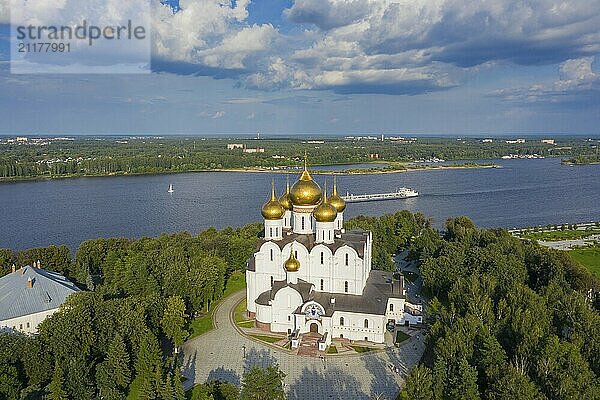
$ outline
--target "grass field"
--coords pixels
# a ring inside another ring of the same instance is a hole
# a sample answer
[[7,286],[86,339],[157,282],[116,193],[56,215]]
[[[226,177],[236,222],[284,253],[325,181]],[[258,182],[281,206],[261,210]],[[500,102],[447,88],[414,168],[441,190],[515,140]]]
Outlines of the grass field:
[[234,320],[237,326],[243,328],[251,328],[255,325],[253,320],[247,320],[246,317],[247,301],[244,299],[237,305],[234,311]]
[[274,337],[263,335],[249,335],[252,337],[265,342],[270,343],[274,343],[279,341],[283,339],[279,337]]
[[397,331],[395,344],[396,343],[400,343],[406,340],[410,339],[410,336],[405,333],[401,331]]
[[543,232],[537,232],[523,235],[522,238],[533,240],[552,241],[569,240],[573,240],[585,238],[596,234],[600,234],[600,229],[593,229],[589,230],[562,230]]
[[364,353],[372,351],[373,349],[368,347],[358,346],[349,346],[351,347],[358,353]]
[[593,246],[595,247],[573,249],[568,252],[574,259],[578,261],[582,264],[586,266],[594,275],[600,278],[600,246]]
[[230,276],[227,282],[226,287],[221,299],[212,302],[208,311],[202,316],[195,319],[191,322],[189,327],[190,333],[188,340],[214,329],[213,320],[213,312],[221,301],[230,295],[240,290],[244,289],[246,285],[245,280],[245,274],[237,272]]
[[337,354],[338,352],[337,347],[332,345],[332,346],[327,347],[326,352],[326,354]]

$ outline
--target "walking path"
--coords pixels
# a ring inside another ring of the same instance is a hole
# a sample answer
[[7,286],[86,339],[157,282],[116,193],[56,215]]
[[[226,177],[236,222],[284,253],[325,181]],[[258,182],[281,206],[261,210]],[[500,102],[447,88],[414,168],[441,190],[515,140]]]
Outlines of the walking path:
[[[243,290],[223,300],[214,313],[216,328],[185,343],[183,347],[183,374],[188,380],[183,384],[186,390],[199,383],[217,379],[228,381],[236,385],[240,385],[243,374],[254,365],[265,367],[276,362],[285,374],[284,384],[288,399],[299,400],[346,399],[368,399],[373,395],[383,395],[381,399],[395,400],[407,373],[419,360],[424,350],[423,335],[408,340],[399,348],[392,347],[385,350],[357,355],[339,356],[328,356],[324,359],[294,355],[251,340],[239,333],[234,326],[230,316],[232,309],[246,295]],[[391,371],[390,364],[398,367],[402,373],[398,374]]]

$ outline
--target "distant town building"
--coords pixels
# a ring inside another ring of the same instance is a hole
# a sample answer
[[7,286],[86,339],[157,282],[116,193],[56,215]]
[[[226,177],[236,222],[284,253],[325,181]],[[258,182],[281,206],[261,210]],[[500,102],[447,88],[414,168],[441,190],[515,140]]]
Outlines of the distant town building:
[[19,332],[27,334],[37,333],[38,325],[49,316],[56,312],[65,301],[69,295],[80,290],[73,283],[59,273],[45,270],[40,268],[39,260],[36,267],[27,266],[17,269],[13,266],[13,271],[0,279],[0,332]]
[[542,138],[541,143],[553,145],[555,144],[555,140],[553,139],[543,139]]
[[493,139],[484,139],[483,138],[482,143],[492,143],[493,141]]
[[506,143],[509,144],[522,144],[526,142],[525,139],[516,139],[514,140],[506,140]]
[[28,138],[26,137],[17,137],[16,140],[18,142],[28,142]]
[[245,145],[244,144],[234,143],[232,144],[227,144],[227,149],[229,150],[240,149],[244,149],[245,147]]
[[246,153],[264,153],[265,151],[265,149],[263,148],[246,148],[248,149],[243,149],[243,152]]
[[311,140],[306,142],[309,144],[324,144],[324,141],[316,140]]
[[380,154],[378,153],[370,153],[369,156],[369,158],[374,159],[378,159],[380,158]]

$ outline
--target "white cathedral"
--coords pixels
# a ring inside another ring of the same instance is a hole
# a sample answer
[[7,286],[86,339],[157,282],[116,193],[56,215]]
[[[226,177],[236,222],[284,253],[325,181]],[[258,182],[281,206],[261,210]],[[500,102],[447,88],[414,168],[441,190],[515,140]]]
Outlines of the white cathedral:
[[261,208],[264,219],[264,238],[260,241],[257,251],[248,261],[246,274],[247,284],[247,307],[250,318],[255,318],[256,327],[267,331],[291,334],[293,347],[297,347],[303,335],[309,332],[320,336],[319,347],[322,351],[333,339],[350,340],[383,343],[387,324],[414,324],[422,322],[421,307],[408,303],[402,277],[395,281],[392,274],[371,269],[372,233],[359,229],[344,231],[343,216],[346,206],[345,201],[338,195],[335,180],[332,193],[329,197],[311,177],[305,160],[304,170],[298,180],[290,188],[288,183],[285,193],[277,200],[273,185],[270,200]]

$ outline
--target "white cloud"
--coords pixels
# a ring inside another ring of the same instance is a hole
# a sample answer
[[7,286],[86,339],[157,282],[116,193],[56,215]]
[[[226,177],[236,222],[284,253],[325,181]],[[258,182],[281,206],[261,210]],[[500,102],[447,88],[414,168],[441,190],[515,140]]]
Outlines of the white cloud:
[[553,83],[545,84],[538,84],[527,87],[504,89],[492,92],[493,96],[499,97],[507,101],[521,103],[531,103],[562,104],[571,102],[575,102],[583,98],[591,105],[600,103],[600,74],[593,71],[592,66],[594,59],[592,56],[564,61],[559,67],[559,79]]
[[[292,22],[315,24],[318,37],[307,46],[297,49],[283,61],[285,74],[293,87],[335,88],[339,91],[409,93],[448,88],[460,83],[466,73],[477,71],[479,67],[500,62],[508,62],[527,65],[552,64],[600,53],[600,0],[484,0],[467,4],[461,0],[295,0],[293,6],[284,13]],[[252,83],[272,87],[270,76],[277,82],[283,75],[273,62],[269,70],[249,79]],[[298,81],[296,71],[307,71],[305,80]]]
[[220,0],[181,0],[180,5],[182,10],[175,13],[168,7],[154,3],[154,51],[156,56],[168,61],[176,61],[202,65],[210,68],[231,69],[246,69],[245,60],[251,55],[255,55],[266,50],[277,36],[277,31],[270,24],[258,25],[246,25],[248,14],[247,7],[251,0],[226,1]]
[[10,23],[10,10],[9,6],[10,0],[0,0],[0,24],[6,24]]

